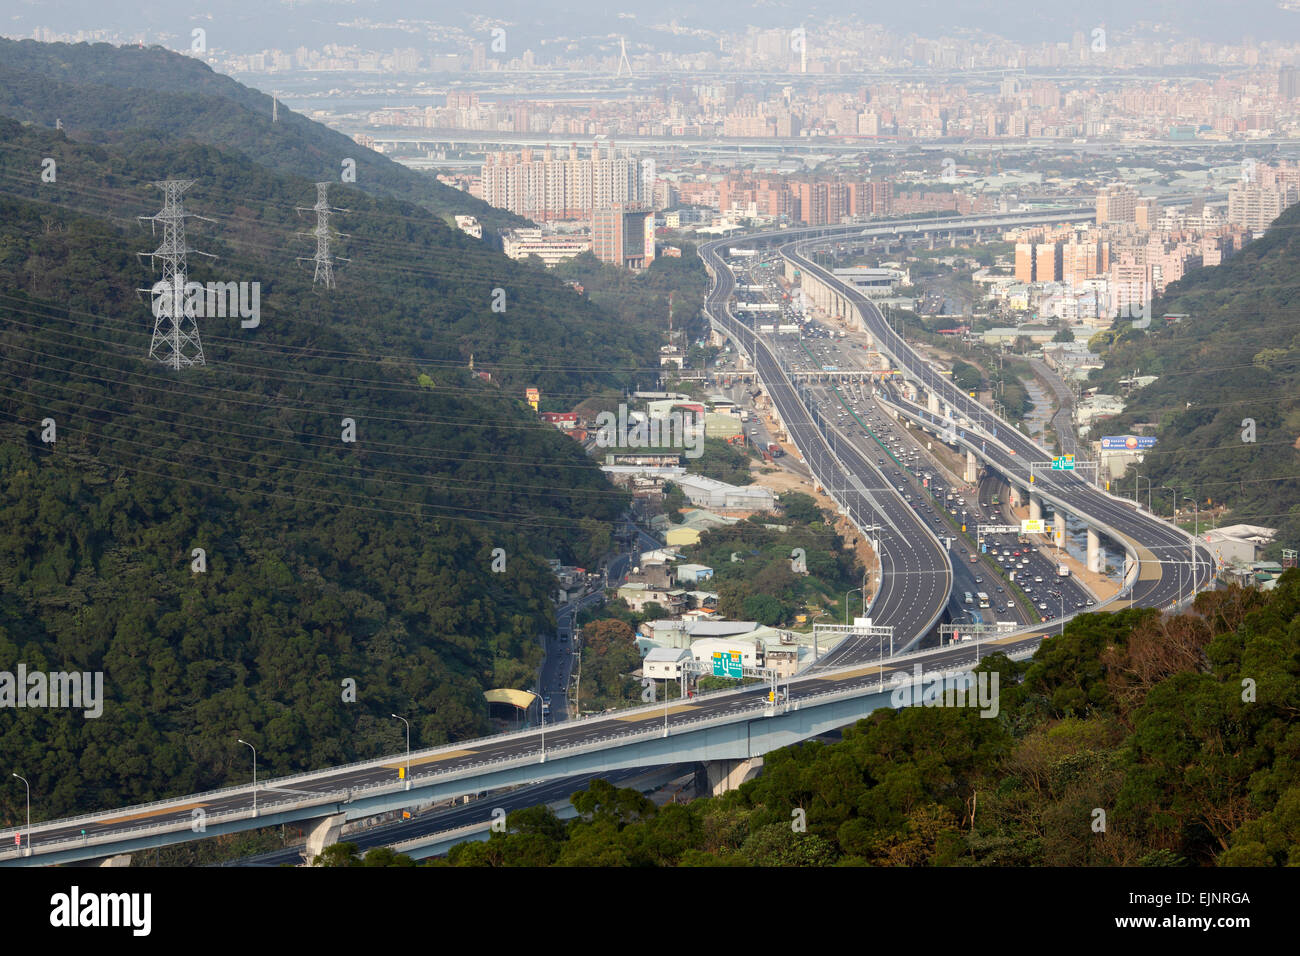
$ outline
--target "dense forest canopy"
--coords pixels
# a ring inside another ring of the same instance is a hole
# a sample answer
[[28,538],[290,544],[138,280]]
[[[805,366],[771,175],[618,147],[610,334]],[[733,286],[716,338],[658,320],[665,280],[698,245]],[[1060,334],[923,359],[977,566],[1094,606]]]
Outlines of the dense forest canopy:
[[1201,865],[1293,866],[1300,862],[1300,774],[1292,757],[1300,741],[1300,571],[1288,571],[1272,594],[1234,589],[1200,594],[1193,613],[1169,617],[1149,609],[1079,616],[1024,663],[992,655],[977,670],[998,675],[1000,708],[992,719],[973,708],[919,707],[880,710],[845,731],[842,743],[809,742],[768,753],[760,777],[718,797],[658,806],[641,794],[598,781],[571,799],[579,816],[563,822],[546,806],[510,813],[505,832],[455,847],[441,866],[933,866],[1178,866]]
[[[488,732],[483,689],[532,685],[541,656],[539,633],[555,624],[547,557],[594,566],[627,502],[574,441],[538,421],[522,399],[526,385],[564,403],[635,385],[657,368],[660,318],[620,314],[444,225],[432,184],[297,116],[270,123],[247,112],[266,98],[215,75],[176,92],[176,70],[211,71],[166,52],[0,43],[0,248],[0,669],[103,671],[105,700],[100,719],[61,709],[6,709],[0,732],[2,762],[31,779],[37,819],[206,789],[245,779],[239,736],[254,743],[268,776],[399,751],[404,728],[389,713],[409,714],[416,747]],[[154,321],[146,291],[159,277],[148,258],[163,236],[140,219],[162,208],[158,180],[194,180],[184,197],[190,248],[190,281],[258,285],[260,317],[250,328],[237,314],[198,318],[206,364],[177,372],[148,358]],[[333,185],[337,288],[312,284],[314,180],[336,177],[341,145],[358,158],[358,183]],[[23,795],[0,790],[0,826],[18,820]]]

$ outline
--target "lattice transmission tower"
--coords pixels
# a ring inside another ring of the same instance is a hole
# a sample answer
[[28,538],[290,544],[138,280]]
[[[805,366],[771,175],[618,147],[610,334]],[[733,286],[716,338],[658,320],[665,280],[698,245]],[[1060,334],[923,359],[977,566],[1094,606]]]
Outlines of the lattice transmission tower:
[[151,293],[155,322],[148,356],[175,369],[205,364],[197,322],[192,310],[186,310],[187,254],[211,255],[189,248],[186,243],[185,218],[209,219],[184,212],[181,196],[195,181],[170,180],[151,183],[164,192],[164,208],[154,216],[137,218],[150,221],[155,232],[158,224],[162,224],[164,232],[161,244],[153,253],[137,253],[163,262],[162,279],[150,289],[143,290]]
[[[316,252],[314,257],[298,257],[299,261],[313,261],[316,266],[312,284],[323,283],[328,290],[334,288],[333,260],[330,250],[331,239],[336,236],[346,238],[347,234],[337,233],[330,224],[330,217],[333,212],[348,212],[349,210],[330,206],[328,202],[328,189],[331,184],[327,182],[316,183],[317,200],[313,208],[297,207],[299,212],[315,211],[317,218],[316,228],[310,233],[299,233],[306,237],[316,237]],[[341,261],[351,261],[343,257],[337,257]]]

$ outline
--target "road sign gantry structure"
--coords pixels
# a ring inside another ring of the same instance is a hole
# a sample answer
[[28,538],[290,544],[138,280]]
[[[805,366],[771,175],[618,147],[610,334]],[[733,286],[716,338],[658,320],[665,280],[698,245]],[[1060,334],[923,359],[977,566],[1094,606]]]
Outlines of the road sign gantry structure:
[[1098,482],[1098,463],[1094,460],[1081,460],[1072,455],[1055,456],[1052,461],[1033,461],[1029,463],[1031,485],[1036,482],[1036,478],[1040,472],[1068,472],[1085,473],[1091,471],[1091,483],[1095,486]]
[[784,700],[788,705],[788,691],[783,694],[778,686],[782,676],[774,669],[744,664],[742,652],[736,651],[714,652],[711,660],[707,662],[693,660],[683,662],[681,668],[683,679],[688,681],[691,677],[712,676],[741,680],[751,678],[762,680],[768,684],[769,692],[768,703],[773,707]]

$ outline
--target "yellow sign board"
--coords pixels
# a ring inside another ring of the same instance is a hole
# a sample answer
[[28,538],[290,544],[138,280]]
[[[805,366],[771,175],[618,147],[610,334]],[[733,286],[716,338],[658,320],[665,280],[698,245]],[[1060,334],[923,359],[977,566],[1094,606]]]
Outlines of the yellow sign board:
[[1021,522],[1021,534],[1039,533],[1038,534],[1046,533],[1046,523],[1040,519],[1023,519]]

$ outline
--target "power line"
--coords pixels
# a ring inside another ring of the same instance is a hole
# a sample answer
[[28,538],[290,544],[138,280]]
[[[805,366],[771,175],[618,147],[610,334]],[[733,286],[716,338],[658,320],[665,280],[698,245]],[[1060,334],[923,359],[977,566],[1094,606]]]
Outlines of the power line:
[[[317,220],[316,228],[311,234],[299,233],[314,236],[316,241],[316,251],[314,257],[315,269],[313,284],[322,283],[326,289],[334,289],[333,264],[330,252],[330,243],[334,233],[330,225],[331,212],[347,212],[348,210],[330,206],[328,202],[329,182],[319,182],[315,184],[317,196],[316,204],[311,209],[315,211]],[[297,206],[299,212],[310,211]],[[304,261],[301,256],[298,261]],[[339,236],[346,236],[338,232]]]
[[138,218],[163,224],[164,233],[161,245],[152,253],[139,253],[163,262],[163,277],[151,290],[141,290],[151,292],[155,323],[148,356],[175,369],[205,364],[197,323],[187,296],[187,253],[199,251],[188,248],[185,241],[185,217],[200,218],[184,212],[182,194],[195,184],[193,180],[168,180],[151,183],[164,192],[164,208],[153,216]]

